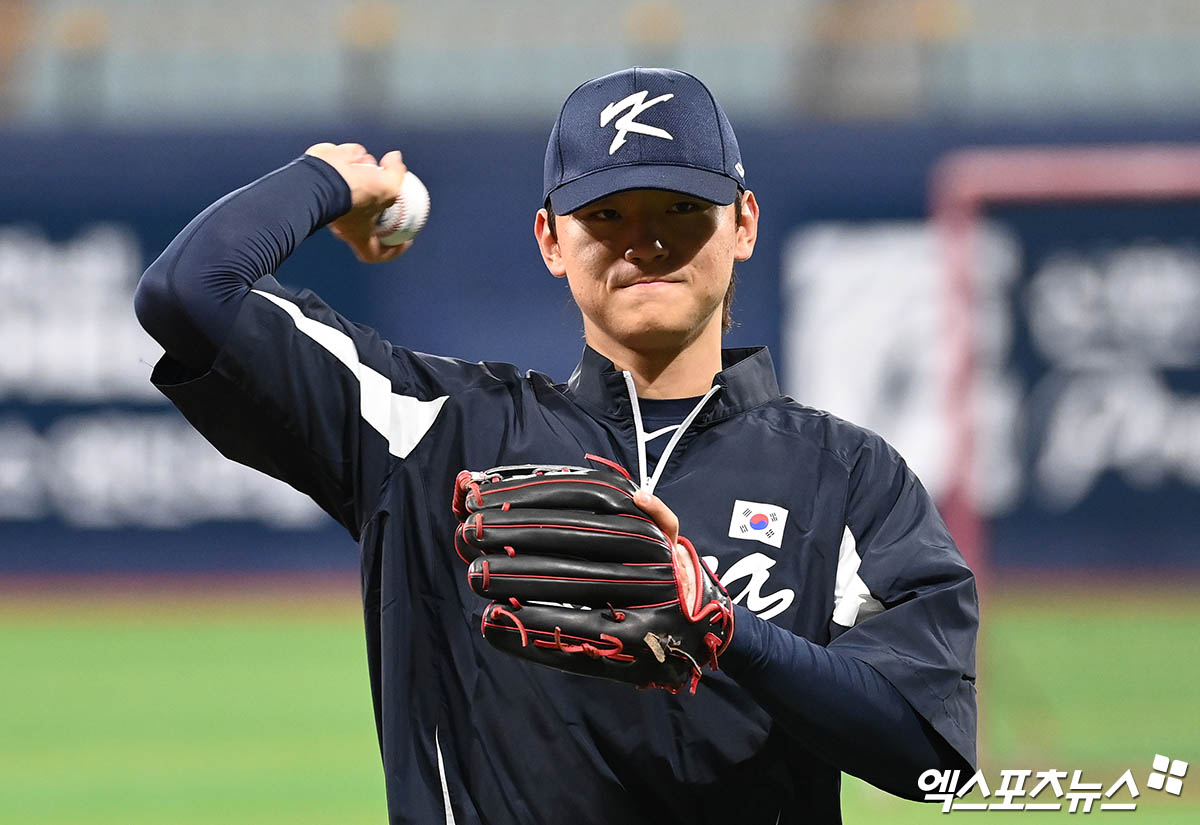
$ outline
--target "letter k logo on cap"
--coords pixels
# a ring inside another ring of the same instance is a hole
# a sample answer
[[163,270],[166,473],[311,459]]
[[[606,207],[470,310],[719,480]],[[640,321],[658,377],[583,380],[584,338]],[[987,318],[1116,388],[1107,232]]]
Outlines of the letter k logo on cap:
[[646,101],[647,91],[642,91],[630,95],[617,102],[609,103],[600,113],[600,128],[606,127],[619,112],[629,109],[627,113],[616,121],[615,125],[617,132],[609,148],[609,156],[626,143],[626,135],[630,132],[673,141],[672,135],[665,130],[637,122],[635,118],[643,112],[653,106],[673,98],[674,94],[665,94]]

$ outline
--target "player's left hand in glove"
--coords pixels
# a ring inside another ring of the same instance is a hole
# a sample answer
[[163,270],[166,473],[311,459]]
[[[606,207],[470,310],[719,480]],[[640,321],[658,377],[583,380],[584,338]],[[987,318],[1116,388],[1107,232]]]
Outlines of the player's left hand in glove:
[[687,687],[694,693],[704,664],[714,667],[733,635],[732,600],[686,538],[679,537],[677,546],[634,501],[637,485],[615,472],[578,467],[527,465],[458,474],[453,499],[454,512],[462,521],[455,533],[455,549],[468,564],[468,582],[475,593],[494,600],[483,612],[482,634],[495,648],[560,670],[678,692]]

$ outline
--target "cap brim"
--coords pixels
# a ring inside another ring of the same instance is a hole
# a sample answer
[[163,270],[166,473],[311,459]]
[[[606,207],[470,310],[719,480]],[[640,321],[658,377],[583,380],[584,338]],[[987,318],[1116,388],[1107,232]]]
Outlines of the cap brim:
[[709,170],[677,165],[631,165],[602,169],[560,185],[550,193],[549,198],[555,213],[562,215],[568,214],[591,202],[619,192],[638,189],[654,189],[678,192],[717,204],[726,205],[733,203],[738,189],[738,182],[726,175]]

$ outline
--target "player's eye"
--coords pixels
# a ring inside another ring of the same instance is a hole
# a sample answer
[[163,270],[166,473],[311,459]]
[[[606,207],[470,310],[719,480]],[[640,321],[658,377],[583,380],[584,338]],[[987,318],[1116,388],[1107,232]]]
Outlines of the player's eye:
[[704,210],[708,206],[699,202],[687,200],[689,201],[679,201],[672,204],[668,211],[674,214],[692,214]]
[[603,208],[590,211],[586,216],[588,220],[599,221],[612,221],[620,218],[620,214],[617,210],[610,208]]

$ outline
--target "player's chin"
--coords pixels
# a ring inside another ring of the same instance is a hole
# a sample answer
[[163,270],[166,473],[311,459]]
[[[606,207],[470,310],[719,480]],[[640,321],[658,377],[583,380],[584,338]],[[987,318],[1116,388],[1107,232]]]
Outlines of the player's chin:
[[699,315],[699,303],[694,296],[688,293],[678,286],[669,285],[646,287],[635,287],[620,292],[616,297],[613,307],[619,314],[632,320],[636,319],[637,325],[686,326],[689,321]]
[[633,318],[625,318],[620,330],[620,337],[625,345],[635,350],[648,351],[677,348],[691,337],[692,325],[684,319],[672,317],[663,314],[645,313]]
[[607,327],[628,346],[641,350],[674,347],[695,337],[697,329],[705,325],[711,314],[711,307],[692,296],[672,288],[667,290],[654,290],[633,294],[623,293],[607,307]]

